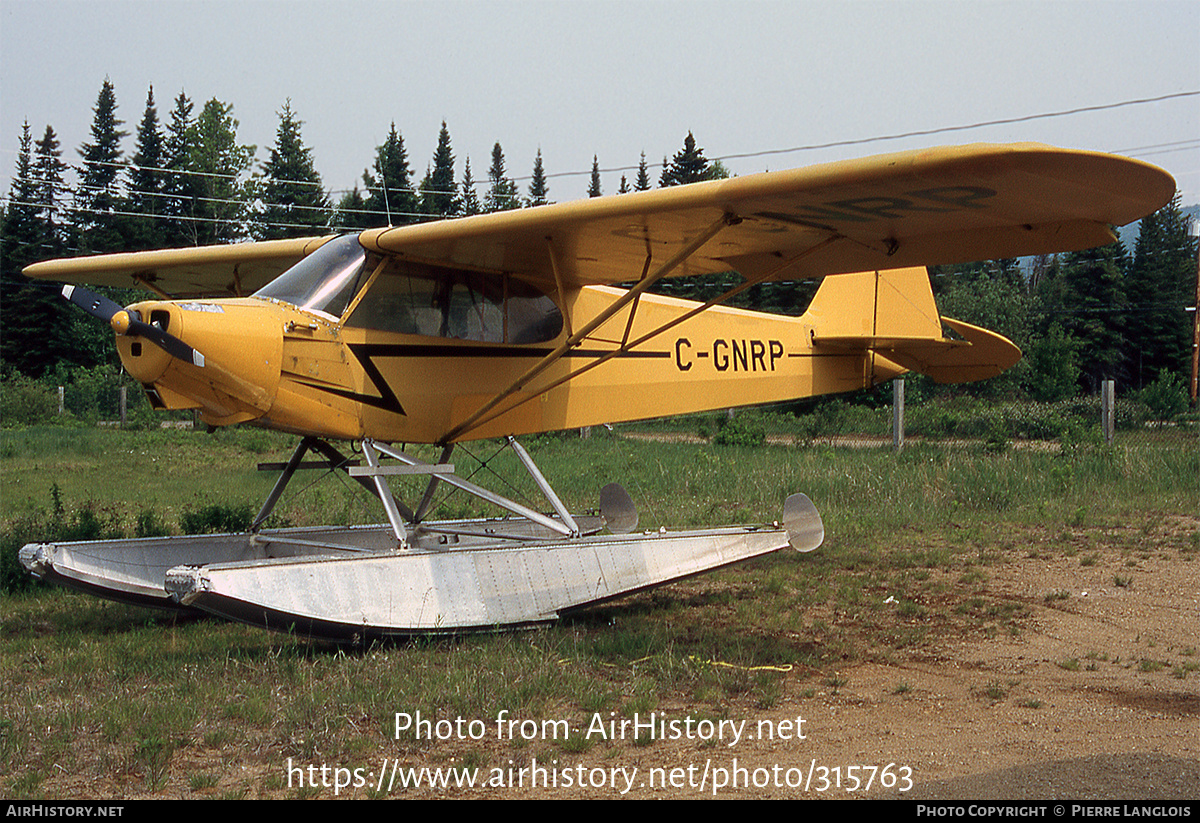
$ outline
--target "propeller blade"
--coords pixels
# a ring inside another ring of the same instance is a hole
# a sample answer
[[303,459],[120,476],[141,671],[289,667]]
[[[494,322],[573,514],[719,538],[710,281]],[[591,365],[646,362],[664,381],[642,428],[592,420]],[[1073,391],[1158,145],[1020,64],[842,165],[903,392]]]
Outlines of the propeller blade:
[[68,284],[63,286],[62,295],[70,302],[84,310],[94,317],[109,322],[117,312],[122,311],[122,307],[113,301],[103,296],[83,287]]
[[81,286],[65,285],[61,293],[67,300],[97,318],[109,323],[118,334],[145,338],[177,359],[202,368],[205,364],[204,355],[159,327],[141,320],[136,312],[126,310],[112,300]]

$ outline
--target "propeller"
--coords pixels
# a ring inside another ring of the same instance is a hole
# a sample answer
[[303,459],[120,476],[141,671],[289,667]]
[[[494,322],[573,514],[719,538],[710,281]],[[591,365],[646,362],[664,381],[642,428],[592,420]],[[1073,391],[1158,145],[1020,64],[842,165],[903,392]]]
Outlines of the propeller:
[[83,287],[65,284],[62,291],[64,298],[93,316],[110,324],[117,334],[146,338],[175,358],[203,368],[206,362],[203,354],[156,325],[143,321],[136,311],[127,310],[108,298]]

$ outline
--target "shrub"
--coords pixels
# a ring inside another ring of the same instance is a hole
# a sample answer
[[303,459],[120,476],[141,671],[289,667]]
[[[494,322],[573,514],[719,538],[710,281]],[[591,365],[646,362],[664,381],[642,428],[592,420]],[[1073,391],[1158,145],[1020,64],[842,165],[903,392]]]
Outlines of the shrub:
[[247,531],[255,515],[253,507],[249,504],[238,505],[210,504],[197,509],[186,511],[182,514],[180,523],[183,534],[235,533]]
[[56,417],[58,410],[57,390],[20,374],[15,373],[0,380],[0,425],[7,427],[37,425]]
[[1135,394],[1135,399],[1143,403],[1149,410],[1154,420],[1170,421],[1187,411],[1189,399],[1183,379],[1165,368],[1160,370],[1155,381],[1141,391]]
[[766,443],[766,428],[761,418],[757,413],[750,411],[745,411],[723,419],[718,424],[718,430],[713,439],[714,445],[731,446],[760,446]]

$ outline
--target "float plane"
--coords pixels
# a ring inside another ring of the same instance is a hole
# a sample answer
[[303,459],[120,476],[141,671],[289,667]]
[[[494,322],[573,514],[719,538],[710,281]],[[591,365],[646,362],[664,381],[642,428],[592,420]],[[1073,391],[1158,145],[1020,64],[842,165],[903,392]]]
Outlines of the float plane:
[[[515,437],[544,432],[781,401],[871,387],[912,370],[946,383],[996,376],[1019,360],[1021,351],[1002,335],[939,314],[925,266],[1086,249],[1114,241],[1113,229],[1160,209],[1175,194],[1167,172],[1134,159],[1028,144],[936,148],[525,209],[331,236],[52,260],[28,266],[26,276],[66,283],[64,297],[113,327],[122,364],[158,409],[194,409],[209,427],[250,424],[296,434],[299,444],[247,533],[29,545],[20,554],[23,565],[41,577],[117,600],[213,614],[306,635],[344,640],[533,625],[554,621],[563,612],[784,548],[814,550],[825,537],[820,515],[806,495],[788,497],[779,523],[681,532],[637,532],[637,510],[619,485],[604,486],[597,515],[570,513]],[[294,472],[314,464],[345,471],[377,497],[388,521],[377,526],[269,529],[264,524]],[[456,444],[484,438],[506,440],[547,499],[547,514],[460,477],[451,461]],[[758,283],[809,278],[821,284],[803,316],[787,317],[728,307],[726,301]],[[447,484],[507,510],[502,518],[431,522],[434,491]],[[740,283],[705,303],[669,298],[651,291],[663,279],[725,272],[740,274]],[[155,297],[124,308],[81,285],[144,288]],[[389,477],[421,475],[425,493],[407,504],[392,494]],[[440,445],[437,463],[415,459],[395,444]]]

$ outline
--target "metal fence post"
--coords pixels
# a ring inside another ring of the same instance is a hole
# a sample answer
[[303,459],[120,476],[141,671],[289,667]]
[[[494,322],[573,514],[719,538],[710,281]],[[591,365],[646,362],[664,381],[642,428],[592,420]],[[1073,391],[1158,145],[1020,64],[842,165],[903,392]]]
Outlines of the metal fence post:
[[895,451],[899,452],[902,448],[904,441],[904,378],[893,379],[893,409],[892,426],[893,444]]
[[1115,427],[1114,423],[1115,399],[1115,380],[1107,379],[1101,382],[1101,424],[1105,442],[1110,445],[1113,443]]

